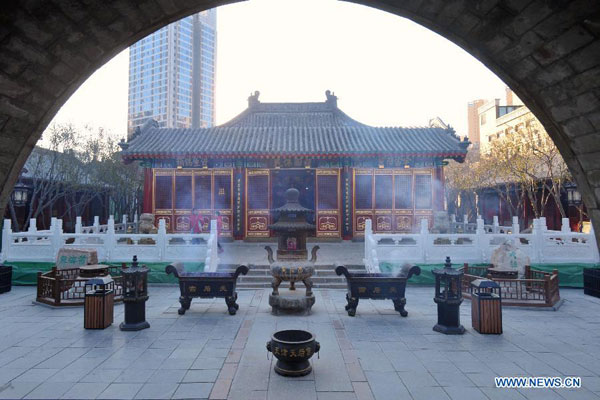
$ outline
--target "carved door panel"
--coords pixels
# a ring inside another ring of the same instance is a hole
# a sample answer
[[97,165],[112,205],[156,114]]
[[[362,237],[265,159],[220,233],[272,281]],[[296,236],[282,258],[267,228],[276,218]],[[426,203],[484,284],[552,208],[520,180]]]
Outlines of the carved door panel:
[[395,225],[393,229],[395,232],[402,233],[414,232],[413,219],[414,212],[413,191],[413,175],[411,171],[407,170],[394,170],[394,209]]
[[353,214],[354,218],[353,231],[353,236],[363,236],[367,219],[373,220],[373,169],[354,169],[353,196]]
[[213,204],[214,212],[220,211],[222,222],[220,236],[223,237],[232,237],[233,223],[233,170],[229,169],[222,170],[213,170]]
[[374,207],[375,219],[373,222],[373,230],[380,233],[384,232],[388,233],[394,231],[393,209],[393,188],[394,190],[392,170],[381,169],[374,171]]
[[270,234],[268,226],[270,222],[270,171],[267,169],[246,169],[246,237],[269,237]]
[[317,228],[316,237],[340,237],[341,228],[340,219],[340,196],[339,189],[340,169],[317,169],[316,174],[316,224]]
[[421,225],[421,219],[427,219],[429,229],[431,229],[433,220],[433,189],[432,184],[433,182],[431,170],[424,170],[422,171],[416,171],[414,179],[415,217],[415,229],[420,231]]
[[190,217],[193,205],[193,188],[192,186],[193,174],[191,170],[175,170],[174,197],[174,224],[172,227],[172,231],[177,232],[189,232],[191,228],[190,221]]
[[160,219],[164,219],[165,221],[167,232],[171,232],[173,228],[173,222],[172,224],[174,200],[173,198],[174,186],[174,171],[171,169],[153,169],[153,212],[155,216],[155,225],[158,229],[158,224]]
[[199,209],[199,220],[202,226],[201,227],[202,232],[209,232],[210,228],[210,221],[212,217],[212,171],[207,169],[200,170],[194,170],[194,208]]

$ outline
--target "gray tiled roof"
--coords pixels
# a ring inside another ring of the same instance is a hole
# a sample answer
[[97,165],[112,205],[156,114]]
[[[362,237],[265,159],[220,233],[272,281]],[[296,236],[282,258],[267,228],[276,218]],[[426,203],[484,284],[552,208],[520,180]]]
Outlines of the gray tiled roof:
[[361,155],[428,155],[446,157],[463,157],[466,153],[466,143],[459,140],[453,130],[436,127],[372,127],[355,121],[337,108],[335,97],[328,95],[328,100],[322,103],[259,103],[256,97],[245,111],[230,121],[218,127],[194,129],[177,129],[159,128],[155,125],[149,124],[130,141],[122,154],[127,160],[178,155],[210,155],[233,156],[256,155],[342,155],[346,156]]

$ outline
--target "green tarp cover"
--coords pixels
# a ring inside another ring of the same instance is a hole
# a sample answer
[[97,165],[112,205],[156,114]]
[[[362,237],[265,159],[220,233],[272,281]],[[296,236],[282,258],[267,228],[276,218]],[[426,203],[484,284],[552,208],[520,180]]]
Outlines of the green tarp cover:
[[[559,272],[559,278],[560,286],[581,288],[583,285],[583,268],[587,268],[600,267],[600,264],[573,264],[532,264],[534,269],[550,272],[556,268]],[[3,264],[13,266],[13,274],[12,283],[15,285],[36,285],[37,281],[37,271],[46,272],[52,269],[53,263],[31,262],[6,262]],[[146,267],[150,268],[149,283],[175,283],[177,282],[173,275],[166,275],[165,268],[171,262],[161,262],[159,263],[145,263]],[[425,264],[419,265],[422,271],[421,275],[411,277],[408,284],[425,285],[434,285],[434,279],[431,270],[438,268],[443,268],[444,264]],[[184,263],[186,271],[203,271],[204,267],[204,263]],[[380,263],[380,269],[385,273],[393,273],[393,269],[400,264],[384,263]],[[120,267],[121,263],[103,263]],[[474,266],[485,266],[490,264],[470,264]],[[455,268],[460,267],[456,263]]]
[[[46,272],[51,270],[55,263],[41,262],[5,262],[4,265],[8,265],[13,267],[12,283],[15,285],[37,285],[37,272]],[[150,270],[148,279],[149,283],[177,283],[176,278],[172,275],[165,274],[165,267],[171,262],[160,262],[158,263],[140,263],[147,266]],[[185,271],[203,271],[204,267],[204,263],[191,263],[184,263]],[[109,265],[121,266],[121,263],[101,263]]]
[[[571,263],[569,264],[532,264],[533,269],[539,270],[547,272],[551,272],[556,268],[559,272],[559,285],[565,287],[570,287],[583,288],[583,268],[589,268],[600,267],[600,264],[583,264]],[[408,282],[409,284],[434,285],[434,277],[430,270],[444,267],[444,264],[424,264],[426,265],[417,264],[421,269],[421,275],[412,277]],[[381,262],[380,269],[386,273],[393,273],[393,270],[402,265],[383,262]],[[469,264],[473,266],[488,266],[488,262],[483,264]],[[455,264],[452,267],[457,268],[463,265]]]

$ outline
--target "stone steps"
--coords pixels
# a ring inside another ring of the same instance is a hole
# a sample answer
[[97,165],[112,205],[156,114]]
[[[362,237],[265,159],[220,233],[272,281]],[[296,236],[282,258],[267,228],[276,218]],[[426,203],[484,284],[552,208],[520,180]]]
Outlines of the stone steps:
[[[250,270],[246,276],[242,275],[238,277],[237,286],[240,289],[244,289],[267,288],[271,287],[272,278],[269,265],[251,265]],[[315,272],[312,277],[314,288],[324,288],[345,289],[347,286],[345,277],[336,275],[334,265],[315,265]],[[346,265],[350,272],[355,273],[366,272],[364,265]],[[300,290],[304,290],[304,285],[299,281],[296,286]],[[282,288],[289,288],[289,283],[284,281],[281,285]]]

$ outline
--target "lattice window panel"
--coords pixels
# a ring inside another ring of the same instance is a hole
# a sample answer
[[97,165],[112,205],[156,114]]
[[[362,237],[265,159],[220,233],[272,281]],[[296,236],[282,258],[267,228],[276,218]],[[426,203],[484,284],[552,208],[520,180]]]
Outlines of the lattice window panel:
[[175,209],[183,210],[192,208],[192,176],[175,176]]
[[356,209],[372,209],[372,175],[356,175],[355,180],[356,187],[355,190],[355,205]]
[[248,209],[269,209],[269,198],[268,175],[257,175],[255,176],[248,176]]
[[231,175],[214,175],[214,209],[231,209]]
[[413,209],[412,194],[412,175],[397,175],[394,177],[395,191],[395,209]]
[[392,175],[375,175],[375,208],[387,210],[392,209],[393,195],[393,179]]
[[194,181],[195,179],[195,208],[203,210],[211,209],[211,195],[212,191],[211,184],[211,175],[196,175]]
[[337,176],[331,175],[326,175],[322,176],[317,176],[318,194],[318,210],[331,210],[338,209],[338,187]]
[[172,209],[172,176],[155,176],[155,209]]
[[431,175],[415,175],[415,209],[432,209],[432,179]]

